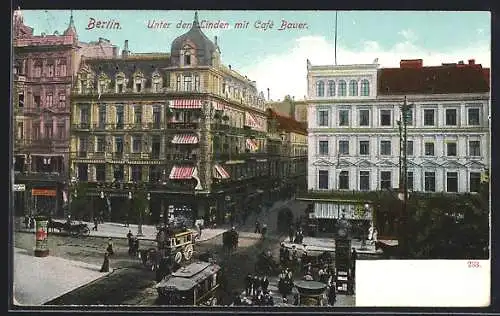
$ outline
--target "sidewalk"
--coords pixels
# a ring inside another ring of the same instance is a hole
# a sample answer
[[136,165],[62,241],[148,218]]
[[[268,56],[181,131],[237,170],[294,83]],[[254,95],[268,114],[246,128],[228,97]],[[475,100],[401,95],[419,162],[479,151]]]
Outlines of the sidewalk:
[[[131,224],[127,227],[121,223],[116,223],[108,222],[98,225],[98,230],[96,231],[92,230],[94,223],[82,221],[81,223],[86,223],[91,231],[90,232],[90,236],[96,237],[113,238],[121,238],[125,239],[129,229],[135,237],[138,231],[138,224]],[[207,241],[220,235],[228,229],[220,228],[213,229],[207,228],[202,230],[202,236],[196,241]],[[145,240],[156,240],[156,227],[152,225],[142,225],[143,236],[138,238]],[[23,218],[16,218],[15,229],[17,231],[30,232],[34,233],[34,229],[26,229],[21,223]],[[58,229],[54,232],[50,231],[49,234],[59,234]],[[81,221],[76,221],[74,222],[78,223]]]
[[100,266],[74,261],[52,256],[40,258],[22,249],[14,248],[14,267],[13,290],[14,304],[19,305],[41,305],[76,289],[109,274],[113,271],[106,273],[99,272]]

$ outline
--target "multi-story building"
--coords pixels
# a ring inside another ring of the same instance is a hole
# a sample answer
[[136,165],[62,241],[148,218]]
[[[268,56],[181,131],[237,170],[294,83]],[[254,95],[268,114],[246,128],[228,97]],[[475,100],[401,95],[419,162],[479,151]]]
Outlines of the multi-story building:
[[290,117],[300,122],[303,122],[307,124],[307,100],[295,100],[295,98],[288,95],[282,101],[278,100],[279,101],[269,101],[267,106],[275,111],[280,115]]
[[308,147],[307,130],[307,125],[292,118],[278,114],[274,109],[268,109],[268,114],[269,118],[268,125],[268,152],[270,156],[271,165],[273,165],[277,171],[275,181],[281,185],[283,193],[291,195],[298,191],[304,191],[307,187],[307,151]]
[[490,113],[489,70],[471,60],[467,63],[445,64],[425,68],[421,60],[402,60],[399,68],[380,68],[376,63],[363,65],[311,65],[308,60],[308,108],[309,146],[308,189],[312,191],[373,191],[398,188],[400,171],[400,136],[398,121],[402,121],[402,107],[405,96],[411,106],[407,118],[407,182],[409,191],[458,193],[478,191],[481,173],[489,164],[490,131],[489,120]]
[[57,31],[52,35],[45,34],[35,35],[32,28],[24,24],[22,12],[18,9],[14,14],[13,28],[14,70],[18,86],[16,101],[13,105],[15,113],[15,136],[14,151],[15,183],[25,185],[25,191],[15,193],[15,208],[17,214],[44,212],[62,215],[65,197],[64,193],[67,189],[69,122],[69,98],[71,91],[72,79],[81,56],[89,53],[89,47],[100,46],[100,54],[112,55],[113,49],[109,43],[79,43],[72,15],[66,30],[61,35]]
[[151,214],[154,221],[167,216],[166,210],[187,210],[184,215],[193,220],[201,218],[220,222],[227,218],[228,213],[233,213],[252,205],[251,200],[257,201],[270,184],[266,148],[267,116],[262,92],[258,93],[255,82],[222,64],[217,39],[210,41],[202,31],[196,14],[191,29],[173,41],[169,53],[130,53],[127,41],[120,57],[110,59],[84,58],[75,81],[72,104],[71,157],[71,177],[76,188],[85,182],[88,198],[94,200],[94,208],[114,220],[123,220],[133,211],[133,200],[149,192]]

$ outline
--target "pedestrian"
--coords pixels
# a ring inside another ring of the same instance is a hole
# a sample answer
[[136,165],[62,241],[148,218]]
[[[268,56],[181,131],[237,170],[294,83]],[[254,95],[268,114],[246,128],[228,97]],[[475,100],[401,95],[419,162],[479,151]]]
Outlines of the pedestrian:
[[139,239],[136,237],[134,237],[133,240],[133,248],[132,255],[134,256],[138,256],[139,250]]
[[288,234],[290,242],[292,242],[293,244],[294,240],[295,232],[293,225],[290,225],[289,229],[289,233]]
[[286,252],[285,244],[282,242],[280,245],[279,255],[280,261],[281,264],[283,265],[285,261],[285,253],[286,255],[285,250]]
[[93,220],[94,224],[94,228],[93,226],[92,230],[97,231],[98,229],[98,218],[96,217],[95,216]]
[[261,233],[260,225],[259,221],[256,221],[255,225],[255,229],[254,233]]
[[265,235],[267,231],[267,224],[264,223],[262,226],[262,231],[261,229],[262,233],[262,238],[265,238]]
[[266,277],[268,276],[264,276],[261,283],[262,283],[262,288],[264,292],[268,292],[269,284],[270,283],[268,278]]
[[357,257],[357,253],[354,247],[352,248],[351,257],[351,272],[354,279],[355,274],[356,264]]
[[198,223],[198,227],[199,231],[198,239],[200,239],[202,235],[202,228],[203,228],[201,223],[202,222]]
[[108,244],[106,251],[109,255],[110,256],[112,256],[114,253],[112,239],[110,238],[109,237]]
[[260,280],[260,279],[257,275],[255,276],[254,277],[253,283],[254,291],[254,297],[256,294],[257,296],[259,291],[261,291]]
[[245,292],[246,296],[250,296],[251,295],[252,283],[252,275],[250,274],[248,274],[245,279]]
[[109,253],[108,251],[104,253],[104,260],[102,266],[100,270],[100,272],[109,272],[110,265],[109,262]]
[[332,283],[329,288],[328,295],[328,304],[333,307],[336,301],[336,287],[335,283]]
[[26,214],[25,213],[24,219],[25,229],[29,229],[30,219],[28,215]]

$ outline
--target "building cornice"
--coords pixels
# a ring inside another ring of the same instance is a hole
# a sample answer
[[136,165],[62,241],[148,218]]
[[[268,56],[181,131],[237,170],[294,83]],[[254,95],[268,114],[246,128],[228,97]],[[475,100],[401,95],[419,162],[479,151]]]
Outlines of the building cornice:
[[[344,104],[348,103],[357,104],[396,102],[403,102],[405,95],[386,95],[388,96],[367,97],[367,99],[363,98],[354,98],[350,97],[340,98],[310,99],[304,100],[309,104],[325,105],[332,104]],[[406,95],[409,103],[416,102],[427,102],[458,101],[486,101],[490,100],[490,93],[479,93],[477,94],[454,94],[450,95],[446,94],[436,95]]]
[[[358,135],[367,134],[369,135],[374,134],[393,134],[395,135],[399,133],[397,127],[391,128],[351,128],[347,127],[345,128],[308,128],[308,134],[310,137],[312,133],[319,134],[329,133],[336,134],[341,134],[343,133],[351,135],[358,134]],[[459,128],[414,128],[408,127],[408,134],[414,134],[418,133],[423,134],[433,134],[431,135],[439,134],[441,135],[445,133],[453,134],[457,133],[462,135],[465,134],[469,135],[474,134],[480,134],[489,133],[489,127]]]

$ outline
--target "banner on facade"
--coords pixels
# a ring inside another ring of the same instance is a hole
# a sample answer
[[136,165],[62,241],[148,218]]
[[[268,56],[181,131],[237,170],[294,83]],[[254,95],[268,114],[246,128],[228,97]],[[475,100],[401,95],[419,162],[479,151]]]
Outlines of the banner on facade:
[[344,215],[345,219],[366,220],[372,220],[372,210],[370,209],[365,212],[359,212],[359,209],[364,207],[359,204],[354,204],[338,202],[331,202],[329,203],[314,203],[314,217],[317,219],[337,219],[342,218],[342,215]]
[[57,193],[55,189],[32,189],[32,195],[35,196],[49,196],[54,197],[58,194],[55,193]]

